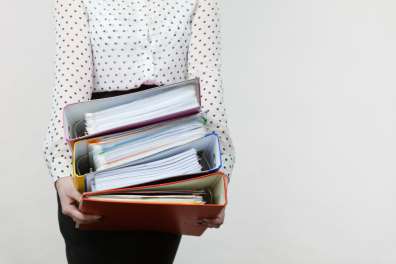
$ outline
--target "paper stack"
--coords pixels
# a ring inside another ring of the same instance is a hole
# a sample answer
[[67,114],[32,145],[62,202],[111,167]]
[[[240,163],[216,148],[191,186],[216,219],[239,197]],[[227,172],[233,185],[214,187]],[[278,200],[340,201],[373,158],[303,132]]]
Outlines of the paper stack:
[[[64,120],[65,136],[73,149],[73,179],[78,190],[84,194],[80,208],[83,212],[104,215],[105,222],[83,226],[84,229],[151,229],[195,235],[201,234],[205,228],[192,225],[189,219],[198,213],[208,216],[213,215],[224,207],[226,202],[226,176],[218,171],[222,165],[219,136],[207,128],[207,116],[201,112],[199,82],[198,78],[179,83],[161,86],[122,95],[68,105],[64,109]],[[128,218],[132,211],[141,213],[146,218],[141,218],[135,214],[132,219]],[[154,221],[158,215],[166,222],[162,224]],[[188,206],[203,206],[189,208]]]

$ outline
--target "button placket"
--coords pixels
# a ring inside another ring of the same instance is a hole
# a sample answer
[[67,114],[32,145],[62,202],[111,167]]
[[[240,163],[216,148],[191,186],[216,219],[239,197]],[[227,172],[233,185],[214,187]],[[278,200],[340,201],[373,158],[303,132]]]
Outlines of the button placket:
[[147,45],[144,46],[145,50],[146,62],[146,67],[144,70],[146,79],[149,80],[153,79],[154,73],[154,65],[153,50],[151,32],[150,28],[152,23],[151,15],[153,6],[152,5],[152,1],[150,0],[145,0],[144,8],[145,10],[146,34]]

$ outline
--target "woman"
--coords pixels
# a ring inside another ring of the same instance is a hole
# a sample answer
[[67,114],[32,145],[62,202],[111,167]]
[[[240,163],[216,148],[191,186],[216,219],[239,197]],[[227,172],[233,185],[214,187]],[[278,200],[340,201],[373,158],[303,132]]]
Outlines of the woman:
[[[182,236],[158,232],[82,231],[74,228],[74,223],[87,223],[100,220],[100,216],[82,214],[77,208],[81,195],[73,186],[71,178],[71,151],[63,136],[62,109],[67,104],[132,92],[135,88],[173,83],[196,77],[200,77],[202,109],[208,112],[210,129],[219,132],[224,166],[222,170],[230,177],[234,163],[234,148],[228,132],[226,116],[223,100],[221,73],[219,7],[217,0],[56,0],[55,5],[56,27],[56,81],[52,94],[52,111],[43,149],[47,165],[57,191],[59,225],[66,244],[66,254],[69,263],[172,263]],[[224,211],[216,219],[203,219],[196,223],[212,227],[218,227],[224,222]]]

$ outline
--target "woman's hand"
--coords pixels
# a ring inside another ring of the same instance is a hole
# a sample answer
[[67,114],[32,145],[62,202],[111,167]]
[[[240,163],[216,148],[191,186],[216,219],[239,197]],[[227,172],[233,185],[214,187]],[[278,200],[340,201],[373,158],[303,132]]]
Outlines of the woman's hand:
[[78,224],[86,224],[95,222],[99,221],[100,217],[101,216],[82,214],[78,209],[78,204],[80,203],[82,195],[77,191],[73,183],[72,177],[64,177],[57,180],[55,184],[60,200],[62,209],[62,213],[70,217]]
[[223,207],[223,209],[216,218],[208,218],[200,219],[198,222],[198,224],[208,226],[206,227],[213,228],[219,228],[224,222],[225,214],[225,210]]

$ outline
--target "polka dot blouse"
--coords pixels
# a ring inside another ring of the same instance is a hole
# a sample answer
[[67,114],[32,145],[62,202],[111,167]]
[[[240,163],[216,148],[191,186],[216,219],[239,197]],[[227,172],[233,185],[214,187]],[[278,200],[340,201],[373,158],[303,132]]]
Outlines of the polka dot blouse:
[[233,145],[228,131],[221,76],[221,46],[219,18],[219,5],[217,0],[55,0],[56,44],[55,83],[52,93],[52,103],[51,114],[43,149],[50,176],[55,181],[61,177],[72,175],[71,150],[64,138],[62,115],[63,108],[66,104],[90,100],[92,92],[134,89],[145,83],[169,84],[196,77],[200,77],[202,110],[208,112],[210,129],[219,132],[224,166],[223,170],[230,178],[235,158]]

